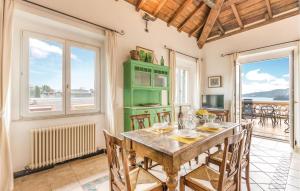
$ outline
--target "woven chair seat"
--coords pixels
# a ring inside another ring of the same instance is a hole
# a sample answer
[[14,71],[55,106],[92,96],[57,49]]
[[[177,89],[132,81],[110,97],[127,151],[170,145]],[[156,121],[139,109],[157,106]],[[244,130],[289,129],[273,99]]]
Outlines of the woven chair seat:
[[[224,152],[223,150],[218,150],[220,151],[217,151],[209,156],[211,160],[214,160],[220,163],[222,163],[223,156]],[[229,163],[230,159],[231,159],[232,153],[229,152],[228,154],[228,158],[227,162]]]
[[162,187],[162,182],[157,178],[151,174],[147,171],[142,168],[137,168],[129,172],[131,189],[135,191],[149,191]]
[[[218,190],[218,186],[220,173],[215,170],[211,168],[206,165],[202,165],[185,176],[185,179],[196,185],[200,187],[204,190],[211,191],[216,191]],[[224,190],[226,190],[233,185],[234,185],[234,181],[232,180],[230,180],[226,182]]]
[[[210,160],[211,163],[212,161],[212,163],[220,165],[222,162],[223,154],[224,154],[223,150],[218,150],[220,151],[217,151],[209,156]],[[244,156],[241,161],[242,168],[243,167],[247,164],[247,160]],[[229,152],[228,154],[228,158],[227,163],[229,163],[232,155],[233,154]]]

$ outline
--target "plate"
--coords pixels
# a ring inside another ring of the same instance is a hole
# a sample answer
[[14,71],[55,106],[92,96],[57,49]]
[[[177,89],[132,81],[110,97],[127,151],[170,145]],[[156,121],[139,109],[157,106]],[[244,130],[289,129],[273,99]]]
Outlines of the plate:
[[155,129],[159,129],[164,130],[165,129],[169,129],[170,127],[167,122],[163,123],[157,123],[153,124],[152,128],[153,127]]
[[201,134],[198,132],[194,130],[184,129],[183,130],[179,130],[177,135],[180,137],[184,138],[193,139],[198,138]]
[[202,126],[207,127],[213,129],[217,129],[222,128],[222,125],[218,123],[206,123]]

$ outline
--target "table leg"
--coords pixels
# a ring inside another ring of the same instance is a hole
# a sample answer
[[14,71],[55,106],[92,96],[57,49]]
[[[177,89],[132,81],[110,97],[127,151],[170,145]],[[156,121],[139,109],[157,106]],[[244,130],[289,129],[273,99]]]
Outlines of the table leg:
[[136,153],[134,149],[133,151],[132,147],[129,152],[129,157],[128,157],[130,165],[129,168],[131,170],[135,168],[136,168]]
[[178,183],[178,170],[172,169],[164,169],[165,173],[166,171],[167,179],[166,184],[168,188],[168,191],[175,191],[177,187]]

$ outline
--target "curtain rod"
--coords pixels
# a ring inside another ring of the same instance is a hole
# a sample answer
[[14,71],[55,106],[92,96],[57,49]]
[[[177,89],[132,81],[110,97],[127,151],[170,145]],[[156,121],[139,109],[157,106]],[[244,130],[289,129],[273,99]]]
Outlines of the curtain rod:
[[123,30],[119,31],[115,29],[109,28],[108,27],[97,24],[94,23],[80,18],[63,12],[47,7],[30,1],[28,0],[21,0],[24,2],[40,7],[54,12],[71,18],[76,19],[83,22],[93,25],[102,29],[108,30],[114,32],[115,32],[121,35],[123,35],[126,33]]
[[179,54],[189,57],[190,57],[196,60],[196,61],[200,59],[199,58],[186,54],[179,51],[177,51],[167,47],[168,46],[164,45],[164,48],[168,50],[172,50]]
[[269,45],[255,48],[245,50],[236,52],[229,53],[223,54],[221,54],[221,57],[223,57],[231,55],[235,53],[242,53],[251,51],[255,50],[264,49],[262,48],[267,48],[279,45],[286,44],[294,42],[296,42],[300,41],[299,39],[297,40],[287,41],[285,42],[274,44]]

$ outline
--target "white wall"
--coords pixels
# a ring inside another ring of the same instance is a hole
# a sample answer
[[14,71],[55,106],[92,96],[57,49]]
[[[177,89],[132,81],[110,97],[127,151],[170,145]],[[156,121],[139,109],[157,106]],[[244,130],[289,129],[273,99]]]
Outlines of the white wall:
[[[91,0],[87,1],[83,0],[50,0],[33,0],[35,2],[43,5],[81,18],[98,24],[125,31],[125,36],[118,36],[118,53],[117,64],[119,64],[119,70],[117,79],[118,85],[117,92],[118,108],[116,117],[118,118],[117,124],[118,132],[123,131],[123,70],[122,63],[127,59],[130,50],[134,49],[137,45],[154,50],[158,61],[162,55],[166,61],[168,52],[163,47],[166,45],[171,48],[196,56],[200,53],[194,38],[189,38],[187,34],[183,33],[179,33],[176,29],[172,27],[168,28],[163,21],[157,20],[153,23],[149,23],[149,34],[144,31],[145,26],[144,22],[141,18],[141,13],[136,12],[133,6],[122,0],[118,1],[110,0]],[[28,121],[19,119],[15,115],[11,130],[11,142],[14,171],[24,170],[25,165],[30,164],[30,128],[45,127],[52,125],[90,121],[97,123],[97,133],[98,137],[97,146],[102,149],[104,146],[101,129],[105,128],[104,115],[95,115],[93,116],[87,116],[67,118]],[[19,96],[14,94],[12,102],[14,106],[18,105]],[[18,63],[13,64],[15,69]],[[18,73],[19,71],[12,71]],[[15,111],[13,115],[17,113]]]

